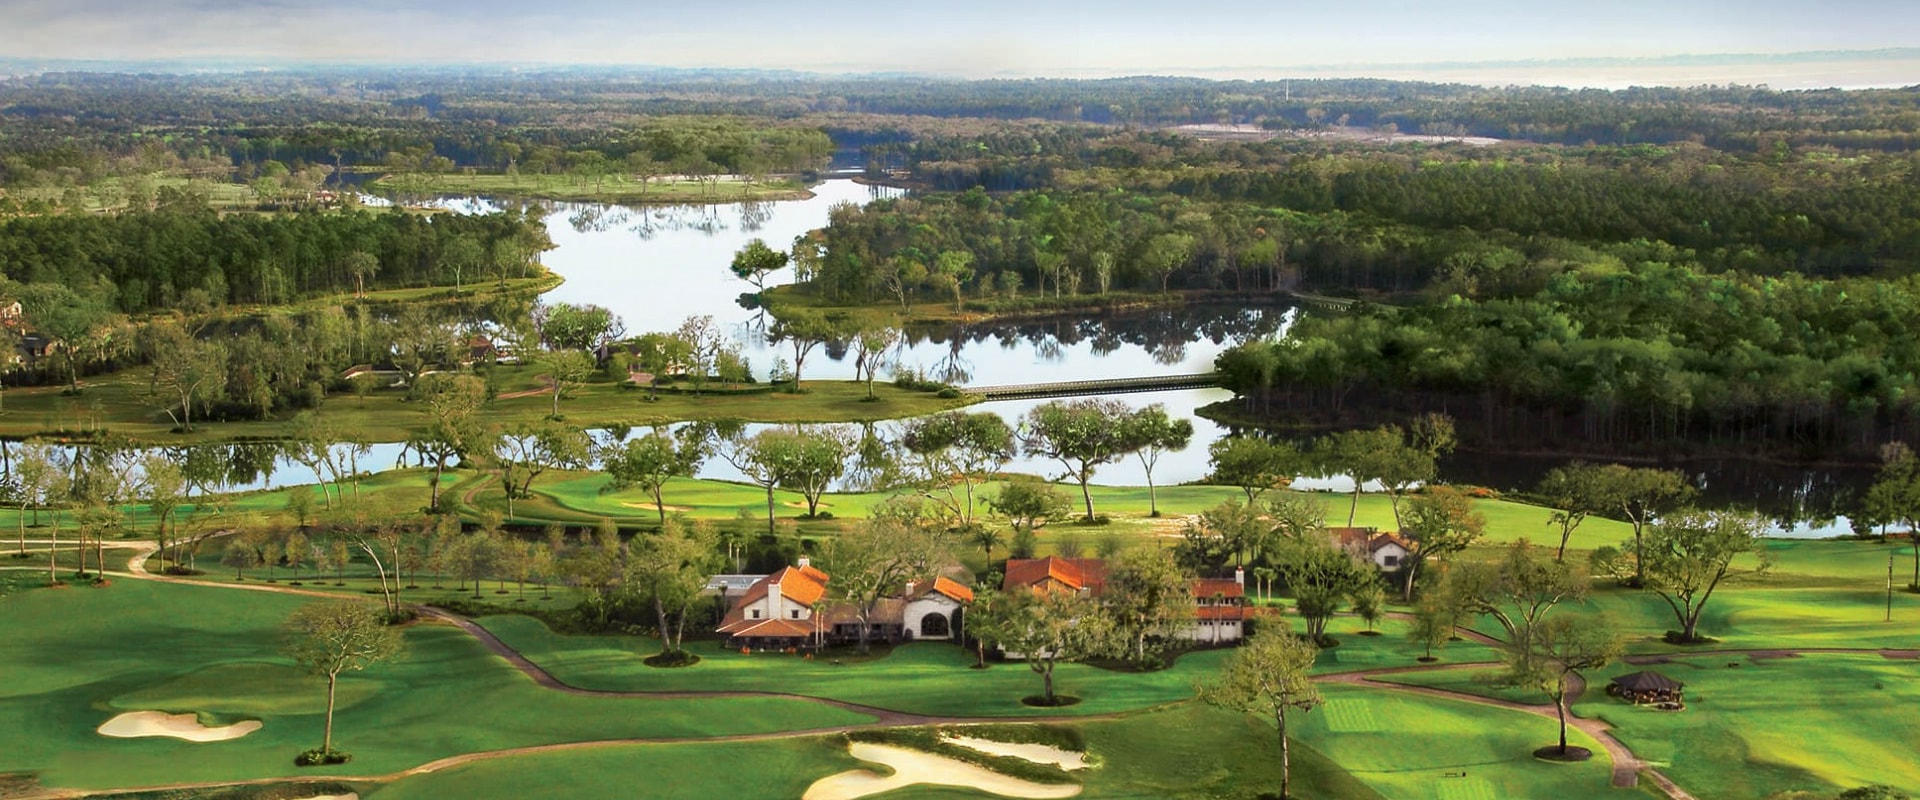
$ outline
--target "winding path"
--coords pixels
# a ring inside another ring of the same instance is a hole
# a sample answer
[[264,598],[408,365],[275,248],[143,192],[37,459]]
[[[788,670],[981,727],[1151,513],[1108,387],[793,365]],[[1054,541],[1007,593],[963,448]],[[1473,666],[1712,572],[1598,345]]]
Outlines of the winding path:
[[[1441,670],[1483,669],[1494,665],[1483,662],[1445,665],[1441,667],[1397,667],[1329,675],[1319,678],[1321,682],[1361,686],[1435,697],[1524,712],[1558,720],[1557,708],[1549,704],[1529,704],[1444,689],[1395,683],[1377,679],[1380,675]],[[1611,734],[1611,727],[1603,721],[1568,715],[1567,726],[1583,731],[1600,743],[1612,762],[1612,786],[1627,788],[1636,787],[1642,771],[1672,800],[1695,800],[1691,796],[1634,754],[1628,747]],[[1571,705],[1586,688],[1582,680],[1578,686],[1570,685],[1567,702]]]
[[811,702],[876,718],[874,723],[832,727],[791,734],[796,735],[852,730],[857,728],[913,726],[966,721],[973,718],[924,715],[800,694],[756,691],[627,691],[587,689],[565,683],[478,624],[466,618],[432,606],[420,607],[423,615],[459,628],[475,638],[484,646],[544,688],[575,695],[609,697],[648,697],[664,699],[682,699],[708,697],[725,698],[774,698]]
[[[831,734],[866,728],[995,722],[1054,723],[1121,718],[1150,709],[1098,715],[1027,717],[977,717],[925,715],[819,697],[789,693],[740,691],[621,691],[588,689],[567,684],[472,620],[435,607],[423,606],[420,611],[432,622],[457,627],[541,687],[574,695],[676,699],[711,697],[777,698],[814,703],[872,717],[872,722],[804,729],[690,738],[632,738],[560,743],[459,754],[386,775],[277,777],[243,781],[185,783],[102,790],[44,789],[18,796],[22,800],[65,800],[109,793],[176,791],[284,783],[291,780],[384,783],[480,761],[538,753],[644,744],[760,741]],[[1557,718],[1557,711],[1552,704],[1529,704],[1444,689],[1398,684],[1380,678],[1396,674],[1494,667],[1495,661],[1439,665],[1409,665],[1318,675],[1316,681],[1416,694]],[[1568,716],[1568,725],[1584,732],[1600,743],[1612,762],[1612,785],[1633,788],[1643,774],[1671,800],[1696,800],[1612,735],[1611,726],[1600,720]],[[1744,656],[1752,658],[1784,658],[1807,654],[1877,654],[1890,659],[1920,659],[1920,650],[1855,648],[1798,648],[1794,649],[1731,649],[1628,656],[1625,663],[1650,664],[1703,656]],[[155,541],[117,542],[118,547],[138,551],[129,559],[127,571],[108,573],[161,582],[332,598],[339,593],[266,584],[215,583],[150,573],[145,564],[159,548]],[[1462,628],[1462,637],[1486,644],[1498,644],[1492,636]],[[1570,686],[1569,705],[1585,691],[1585,682]]]

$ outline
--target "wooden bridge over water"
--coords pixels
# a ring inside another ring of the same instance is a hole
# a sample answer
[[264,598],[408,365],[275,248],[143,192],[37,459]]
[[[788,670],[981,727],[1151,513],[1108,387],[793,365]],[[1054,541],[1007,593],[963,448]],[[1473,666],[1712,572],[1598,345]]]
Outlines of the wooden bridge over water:
[[964,392],[981,396],[985,400],[997,400],[1115,394],[1216,387],[1220,385],[1221,376],[1215,372],[1192,374],[1148,376],[1140,377],[1035,383],[963,388]]

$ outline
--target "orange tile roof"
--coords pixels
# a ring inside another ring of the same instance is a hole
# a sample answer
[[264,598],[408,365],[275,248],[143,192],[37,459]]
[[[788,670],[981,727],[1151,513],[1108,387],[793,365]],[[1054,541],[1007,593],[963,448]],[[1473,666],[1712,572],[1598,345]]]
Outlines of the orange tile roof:
[[1104,584],[1105,564],[1101,559],[1077,558],[1048,557],[1039,559],[1009,559],[1002,588],[1031,588],[1038,587],[1048,580],[1056,581],[1077,591],[1085,589],[1097,595]]
[[1365,547],[1375,532],[1375,528],[1365,527],[1330,527],[1325,530],[1336,544],[1343,547]]
[[1249,615],[1249,609],[1243,606],[1232,605],[1234,606],[1200,606],[1195,609],[1197,618],[1203,620],[1245,620]]
[[1385,532],[1373,537],[1369,544],[1369,549],[1375,553],[1390,543],[1410,552],[1415,549],[1414,543],[1393,532]]
[[930,591],[939,593],[963,603],[971,603],[974,599],[974,593],[970,588],[942,576],[935,579]]
[[732,602],[719,631],[723,633],[733,633],[729,627],[752,621],[747,619],[745,612],[746,607],[764,600],[771,585],[778,585],[783,596],[803,606],[812,606],[825,596],[825,584],[828,579],[827,574],[811,566],[785,568],[754,583],[745,592]]
[[769,581],[778,584],[783,595],[801,604],[810,606],[822,599],[826,593],[825,583],[828,579],[826,573],[810,567],[784,568],[774,575],[769,577]]
[[1244,586],[1230,579],[1198,579],[1192,583],[1192,593],[1195,598],[1209,598],[1218,595],[1229,597],[1244,597]]

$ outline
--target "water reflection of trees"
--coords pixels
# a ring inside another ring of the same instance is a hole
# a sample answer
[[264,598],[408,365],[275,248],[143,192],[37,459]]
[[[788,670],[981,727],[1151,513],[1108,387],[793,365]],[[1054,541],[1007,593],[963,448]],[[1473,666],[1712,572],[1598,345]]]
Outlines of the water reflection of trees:
[[743,201],[738,204],[740,231],[751,233],[760,231],[772,218],[774,213],[774,207],[772,203],[763,201]]
[[732,227],[722,215],[723,209],[738,206],[739,229],[751,232],[762,228],[774,217],[775,205],[767,202],[716,204],[674,204],[629,206],[595,203],[562,203],[554,206],[553,211],[572,229],[582,234],[625,230],[645,242],[662,233],[694,231],[711,237]]
[[[1873,479],[1872,468],[1795,466],[1739,459],[1702,459],[1633,465],[1680,469],[1700,492],[1703,506],[1751,508],[1788,529],[1799,523],[1821,528],[1838,517],[1856,514]],[[1576,460],[1571,457],[1529,457],[1498,454],[1460,453],[1443,463],[1442,475],[1447,481],[1487,486],[1503,490],[1529,489],[1551,468]],[[1605,462],[1606,458],[1587,458],[1593,462]]]
[[915,326],[910,328],[903,347],[925,343],[946,344],[947,352],[933,369],[971,369],[960,355],[969,344],[995,343],[1009,351],[1025,343],[1041,361],[1059,361],[1069,348],[1085,342],[1096,356],[1106,356],[1128,346],[1138,347],[1150,354],[1158,365],[1177,365],[1186,358],[1189,345],[1203,339],[1218,345],[1271,337],[1280,330],[1288,316],[1280,309],[1213,306],[1195,306],[1136,313],[1083,318],[1055,318],[977,323],[960,325]]

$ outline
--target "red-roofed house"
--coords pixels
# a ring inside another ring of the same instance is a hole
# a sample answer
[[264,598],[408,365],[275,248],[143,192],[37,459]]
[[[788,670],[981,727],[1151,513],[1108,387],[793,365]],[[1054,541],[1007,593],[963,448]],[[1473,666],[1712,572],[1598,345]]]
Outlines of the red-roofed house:
[[1237,568],[1233,579],[1199,579],[1194,581],[1192,590],[1196,605],[1196,617],[1193,625],[1181,634],[1183,638],[1215,644],[1238,641],[1245,636],[1245,622],[1254,611],[1246,605],[1244,586],[1244,570]]
[[718,632],[726,636],[725,645],[730,648],[773,649],[813,648],[822,640],[824,633],[815,617],[815,608],[826,596],[827,574],[811,566],[807,558],[802,556],[797,566],[784,568],[752,584],[731,607],[723,619]]
[[[733,603],[718,629],[729,648],[785,650],[810,649],[828,644],[858,641],[861,622],[857,607],[845,602],[827,600],[828,574],[812,566],[804,555],[796,566],[785,568],[755,582]],[[909,582],[901,596],[881,599],[871,613],[869,640],[895,642],[920,639],[957,640],[962,629],[962,608],[973,600],[972,589],[942,575],[930,581]]]
[[[1245,622],[1254,612],[1246,606],[1244,587],[1244,571],[1237,569],[1233,579],[1196,579],[1190,587],[1196,603],[1196,617],[1194,623],[1179,633],[1180,638],[1207,643],[1226,643],[1240,640],[1245,634]],[[1036,592],[1065,591],[1085,592],[1097,598],[1105,589],[1106,563],[1100,559],[1050,557],[1040,559],[1010,559],[1006,564],[1003,590],[1026,588]]]
[[1009,559],[1006,564],[1002,589],[1025,588],[1039,592],[1064,591],[1098,594],[1104,584],[1105,564],[1101,559],[1071,558],[1050,556],[1039,559]]
[[901,621],[904,635],[915,640],[958,640],[963,629],[963,608],[974,600],[974,594],[970,588],[941,575],[929,584],[910,584],[905,593],[908,599],[901,609]]
[[1373,563],[1382,571],[1396,571],[1400,569],[1414,548],[1413,544],[1396,533],[1379,531],[1370,527],[1331,527],[1326,530],[1337,545]]

